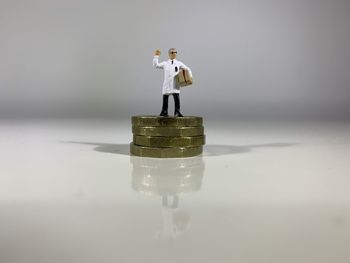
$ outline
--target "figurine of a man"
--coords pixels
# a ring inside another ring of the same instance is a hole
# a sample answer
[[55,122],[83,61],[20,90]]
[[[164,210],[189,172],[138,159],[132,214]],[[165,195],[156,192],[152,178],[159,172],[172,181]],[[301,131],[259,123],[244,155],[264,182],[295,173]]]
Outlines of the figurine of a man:
[[177,54],[177,50],[174,48],[170,48],[168,52],[169,58],[168,60],[159,63],[159,57],[161,53],[159,49],[155,51],[155,54],[153,60],[153,67],[164,70],[164,80],[162,89],[163,99],[163,103],[162,108],[160,116],[168,117],[168,101],[169,95],[173,95],[174,99],[175,109],[174,113],[175,117],[183,117],[180,111],[180,88],[177,84],[175,80],[175,76],[179,74],[180,70],[187,70],[190,76],[190,85],[192,82],[192,73],[190,68],[180,61],[176,59]]

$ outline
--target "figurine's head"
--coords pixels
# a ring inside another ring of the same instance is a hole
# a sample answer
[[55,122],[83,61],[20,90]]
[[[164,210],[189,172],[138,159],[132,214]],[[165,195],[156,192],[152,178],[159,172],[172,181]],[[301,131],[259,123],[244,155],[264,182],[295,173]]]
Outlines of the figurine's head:
[[168,52],[170,60],[171,59],[176,59],[177,54],[177,50],[174,48],[170,48]]

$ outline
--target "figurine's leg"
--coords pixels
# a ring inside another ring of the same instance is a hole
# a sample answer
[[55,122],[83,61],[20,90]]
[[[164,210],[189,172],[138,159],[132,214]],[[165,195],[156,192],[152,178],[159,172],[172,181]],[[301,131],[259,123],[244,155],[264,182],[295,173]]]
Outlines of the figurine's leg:
[[[178,208],[179,201],[179,197],[176,195],[174,196],[162,196],[162,207],[171,208]],[[170,199],[170,197],[173,197],[172,204]]]
[[162,110],[160,114],[160,116],[164,116],[164,117],[168,116],[168,99],[169,95],[163,95],[163,101]]
[[175,111],[174,115],[177,117],[183,117],[183,116],[180,111],[180,99],[179,94],[175,93],[173,94],[175,106]]

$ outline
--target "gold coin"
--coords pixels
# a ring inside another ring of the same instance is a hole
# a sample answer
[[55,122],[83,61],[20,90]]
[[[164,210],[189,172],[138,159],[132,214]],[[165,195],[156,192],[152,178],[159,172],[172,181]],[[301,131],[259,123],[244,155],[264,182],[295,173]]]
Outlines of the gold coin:
[[130,150],[131,154],[138,156],[144,157],[163,158],[178,158],[191,157],[199,155],[202,153],[203,148],[202,146],[192,147],[161,148],[157,147],[152,147],[140,146],[133,144],[135,143],[130,143]]
[[169,136],[165,137],[157,136],[145,136],[135,135],[134,134],[133,139],[134,144],[142,146],[157,147],[191,147],[200,146],[205,144],[205,135],[198,136],[176,137]]
[[204,127],[203,126],[197,127],[144,127],[132,126],[132,131],[134,135],[153,136],[196,136],[203,135],[204,131]]
[[202,126],[203,122],[203,121],[202,117],[191,116],[177,117],[171,117],[151,116],[133,116],[132,119],[132,124],[133,126],[144,127],[161,126],[165,126],[170,127],[168,126],[177,127],[195,127]]

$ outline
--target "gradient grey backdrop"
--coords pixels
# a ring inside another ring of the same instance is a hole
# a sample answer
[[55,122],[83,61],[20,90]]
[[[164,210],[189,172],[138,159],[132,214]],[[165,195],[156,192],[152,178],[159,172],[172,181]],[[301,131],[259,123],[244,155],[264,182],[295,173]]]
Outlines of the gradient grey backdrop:
[[[159,114],[161,105],[161,86],[163,79],[162,71],[152,69],[153,52],[157,48],[163,49],[162,59],[166,59],[166,52],[169,47],[177,47],[179,58],[193,69],[195,85],[182,91],[182,109],[185,114],[198,114],[212,118],[220,116],[233,119],[306,118],[350,119],[350,0],[252,0],[210,1],[164,1],[50,0],[0,0],[0,118],[40,117],[128,117],[134,114]],[[174,105],[171,99],[170,109]]]

